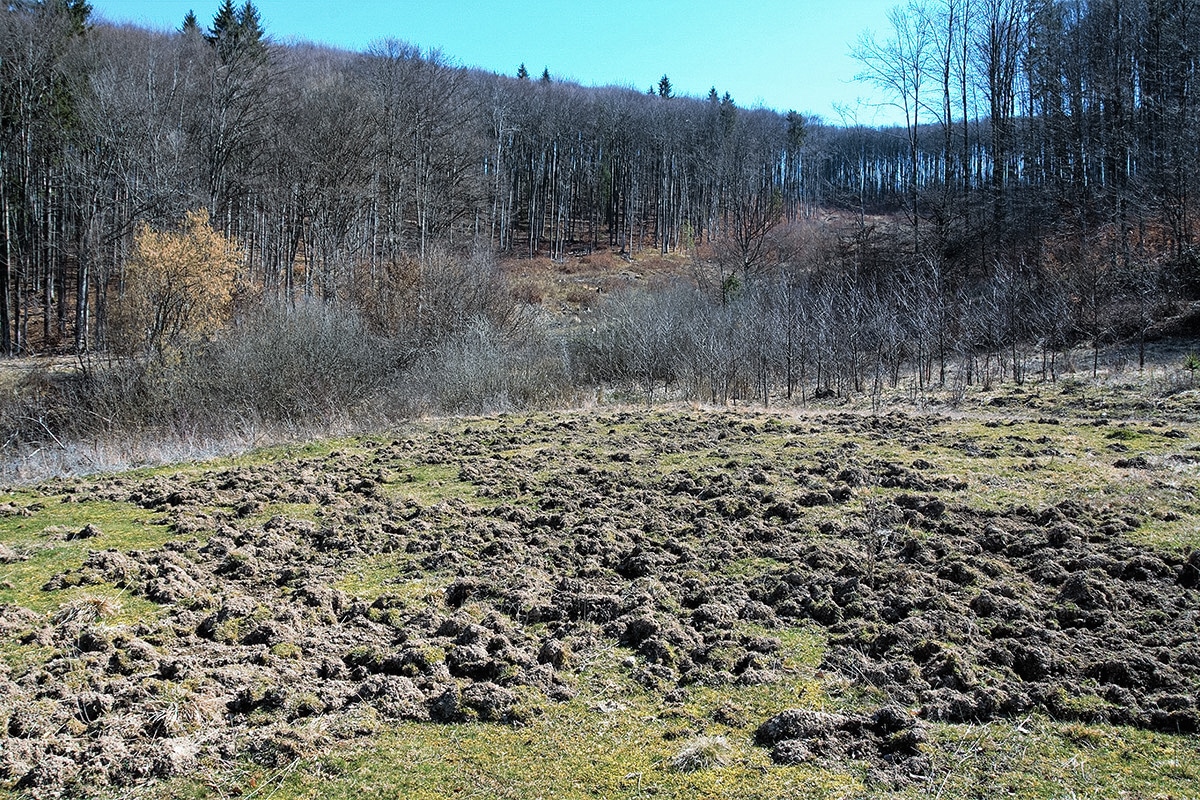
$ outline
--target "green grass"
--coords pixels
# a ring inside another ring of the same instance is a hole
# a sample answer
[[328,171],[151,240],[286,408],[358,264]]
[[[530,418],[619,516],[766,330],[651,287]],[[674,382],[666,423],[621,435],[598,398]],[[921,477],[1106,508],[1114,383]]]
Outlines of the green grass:
[[421,465],[400,465],[397,473],[383,488],[384,495],[395,501],[414,500],[423,505],[431,505],[444,500],[455,498],[470,500],[473,504],[485,505],[492,501],[478,497],[474,483],[459,478],[459,470],[457,466],[445,464],[423,464]]
[[[470,724],[443,725],[405,724],[387,726],[368,743],[339,746],[314,758],[314,768],[292,772],[275,791],[278,798],[469,798],[740,797],[825,797],[859,793],[862,788],[862,770],[851,765],[846,769],[771,768],[767,751],[752,744],[753,728],[766,717],[789,705],[823,705],[827,702],[814,675],[822,653],[821,639],[813,629],[792,629],[781,634],[787,678],[782,684],[746,687],[692,687],[682,705],[663,706],[660,698],[631,681],[621,664],[628,652],[615,647],[594,654],[578,678],[580,695],[568,703],[543,705],[526,726]],[[688,773],[671,770],[670,760],[692,737],[726,735],[732,747],[728,766]],[[745,720],[731,726],[713,718]]]
[[[66,502],[57,497],[49,497],[34,501],[29,491],[0,496],[0,503],[12,503],[27,512],[28,516],[0,516],[0,542],[16,552],[28,556],[26,560],[0,565],[0,603],[21,605],[36,611],[47,611],[57,603],[54,593],[42,591],[42,586],[57,573],[79,568],[90,550],[113,549],[123,551],[158,547],[174,537],[164,519],[132,504],[106,501]],[[102,532],[91,538],[67,540],[67,536],[77,533],[90,523]]]
[[[933,776],[898,792],[868,782],[863,764],[772,766],[767,749],[753,746],[753,729],[766,718],[787,707],[837,708],[825,694],[817,671],[822,643],[812,630],[794,629],[781,633],[790,676],[780,684],[752,687],[691,687],[682,705],[666,705],[628,679],[620,663],[626,652],[616,648],[597,653],[578,677],[579,697],[567,703],[543,705],[526,725],[470,724],[440,725],[407,723],[380,726],[370,739],[328,743],[289,769],[268,770],[243,766],[241,791],[285,800],[371,800],[389,798],[555,798],[562,800],[601,798],[831,798],[1004,797],[1041,798],[1086,797],[1195,797],[1200,779],[1200,737],[1159,734],[1113,726],[1055,722],[1040,716],[983,725],[932,725]],[[727,765],[683,774],[671,768],[671,759],[689,742],[701,736],[723,736],[730,743]],[[179,784],[158,797],[217,797],[192,784]]]
[[383,595],[396,598],[406,605],[419,606],[442,602],[445,588],[451,583],[452,578],[440,576],[425,576],[409,580],[401,575],[408,558],[402,554],[385,554],[350,564],[342,578],[334,586],[350,595],[372,602]]
[[522,798],[607,798],[614,797],[725,798],[827,797],[859,792],[862,776],[848,772],[791,768],[782,770],[770,769],[765,752],[751,746],[746,738],[733,742],[729,766],[681,774],[668,769],[669,761],[685,741],[675,738],[677,722],[634,702],[617,715],[593,711],[575,702],[524,729],[463,725],[436,728],[431,738],[427,726],[406,725],[385,733],[367,752],[352,752],[334,762],[339,774],[326,778],[306,776],[292,779],[277,796],[293,798]]
[[938,726],[937,737],[942,790],[947,797],[974,797],[986,790],[989,797],[1060,798],[1064,797],[1097,798],[1127,797],[1196,798],[1200,790],[1200,737],[1177,736],[1111,726],[1056,722],[1038,717],[1014,722],[996,722],[983,726]]
[[320,517],[320,508],[318,504],[308,503],[272,502],[263,505],[262,509],[246,518],[246,523],[261,525],[278,516],[297,520],[318,521]]

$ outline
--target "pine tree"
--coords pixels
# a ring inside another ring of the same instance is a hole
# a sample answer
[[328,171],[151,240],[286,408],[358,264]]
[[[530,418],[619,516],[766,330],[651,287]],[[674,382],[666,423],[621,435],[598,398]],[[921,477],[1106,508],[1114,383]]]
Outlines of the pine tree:
[[523,61],[519,66],[517,73],[517,78],[521,80],[528,80],[530,76],[528,71]]
[[551,76],[547,66],[543,71],[541,78],[541,82],[546,83],[551,83]]
[[658,83],[657,92],[660,97],[666,99],[671,98],[673,94],[671,83],[667,75],[663,74]]
[[189,10],[185,16],[179,32],[186,36],[198,34],[200,30],[197,19],[193,10]]

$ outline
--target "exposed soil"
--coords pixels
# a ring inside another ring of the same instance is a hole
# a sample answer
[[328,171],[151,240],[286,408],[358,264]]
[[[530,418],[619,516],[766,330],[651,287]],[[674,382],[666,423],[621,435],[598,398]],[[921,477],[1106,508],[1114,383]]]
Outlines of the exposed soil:
[[[96,499],[134,503],[170,519],[177,539],[159,549],[129,552],[94,548],[82,568],[54,576],[46,590],[111,583],[163,607],[161,619],[112,628],[86,608],[45,618],[14,606],[0,607],[0,633],[46,648],[47,657],[0,671],[0,776],[41,797],[188,772],[204,757],[252,753],[264,762],[283,764],[318,745],[293,722],[325,716],[327,737],[371,732],[372,719],[520,723],[545,705],[574,696],[573,677],[581,655],[602,644],[629,648],[626,666],[642,685],[666,695],[688,685],[762,684],[782,680],[778,629],[815,623],[829,634],[823,669],[860,694],[863,713],[837,715],[785,709],[771,720],[746,720],[778,763],[854,758],[868,762],[880,780],[898,781],[929,768],[920,751],[929,721],[982,721],[1032,712],[1181,733],[1200,731],[1200,552],[1154,549],[1129,537],[1147,521],[1142,510],[1086,499],[994,511],[972,502],[972,486],[915,452],[903,459],[862,458],[851,438],[866,435],[906,445],[927,441],[929,422],[918,417],[833,415],[798,420],[764,415],[616,413],[492,421],[425,432],[317,457],[215,471],[192,477],[110,478],[45,486],[44,495],[70,503]],[[816,431],[844,430],[846,446],[814,450],[805,437]],[[390,568],[380,588],[357,597],[343,587],[368,584],[372,568]],[[262,517],[281,502],[315,511]],[[1189,434],[1162,432],[1189,454]],[[79,531],[103,548],[102,530]],[[450,499],[422,501],[433,486]]]

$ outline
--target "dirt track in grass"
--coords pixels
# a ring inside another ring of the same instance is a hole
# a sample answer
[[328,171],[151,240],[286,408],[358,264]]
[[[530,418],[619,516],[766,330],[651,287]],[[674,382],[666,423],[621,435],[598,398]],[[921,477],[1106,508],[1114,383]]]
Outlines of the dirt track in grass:
[[[107,547],[103,524],[0,539],[0,568],[36,563],[46,537],[79,547],[79,560],[33,587],[46,613],[12,601],[0,608],[9,657],[0,670],[0,779],[38,795],[129,785],[193,770],[207,759],[249,755],[267,763],[287,763],[297,751],[295,722],[323,716],[334,736],[354,737],[358,709],[369,707],[386,719],[518,723],[575,694],[575,669],[590,650],[615,644],[629,651],[621,669],[666,699],[691,687],[784,682],[778,632],[816,624],[827,637],[822,674],[847,707],[837,714],[779,708],[780,716],[740,723],[781,763],[854,758],[868,763],[879,780],[899,783],[929,771],[927,722],[988,721],[1032,712],[1190,735],[1200,730],[1200,555],[1195,546],[1199,450],[1195,425],[1000,418],[983,422],[919,415],[737,413],[688,411],[510,416],[418,426],[393,438],[173,472],[53,482],[0,504],[7,520],[35,520],[51,504],[120,504],[145,515],[146,528],[168,526],[171,542],[143,549]],[[115,624],[106,589],[153,610],[134,622]]]

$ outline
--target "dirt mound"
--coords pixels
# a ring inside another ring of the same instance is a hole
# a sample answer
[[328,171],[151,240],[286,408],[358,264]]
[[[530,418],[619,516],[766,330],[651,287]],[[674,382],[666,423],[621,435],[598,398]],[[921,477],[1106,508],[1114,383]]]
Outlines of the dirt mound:
[[[1200,669],[1193,591],[1184,586],[1185,564],[1177,554],[1150,551],[1129,543],[1121,534],[1139,526],[1136,517],[1071,501],[1037,512],[1019,509],[1010,516],[983,514],[962,507],[945,516],[914,520],[920,534],[897,541],[872,575],[847,561],[828,580],[842,580],[841,619],[832,625],[827,666],[870,683],[904,705],[919,705],[924,717],[947,721],[976,721],[1041,709],[1059,718],[1112,722],[1169,731],[1195,732],[1200,722],[1195,695]],[[822,579],[810,573],[804,582]]]
[[852,759],[869,764],[869,777],[874,784],[900,788],[928,775],[931,770],[931,762],[920,748],[930,740],[925,725],[902,707],[892,705],[882,707],[870,714],[843,715],[799,709],[789,709],[767,720],[755,732],[755,743],[771,748],[771,758],[775,763],[789,765],[813,762],[832,764]]

